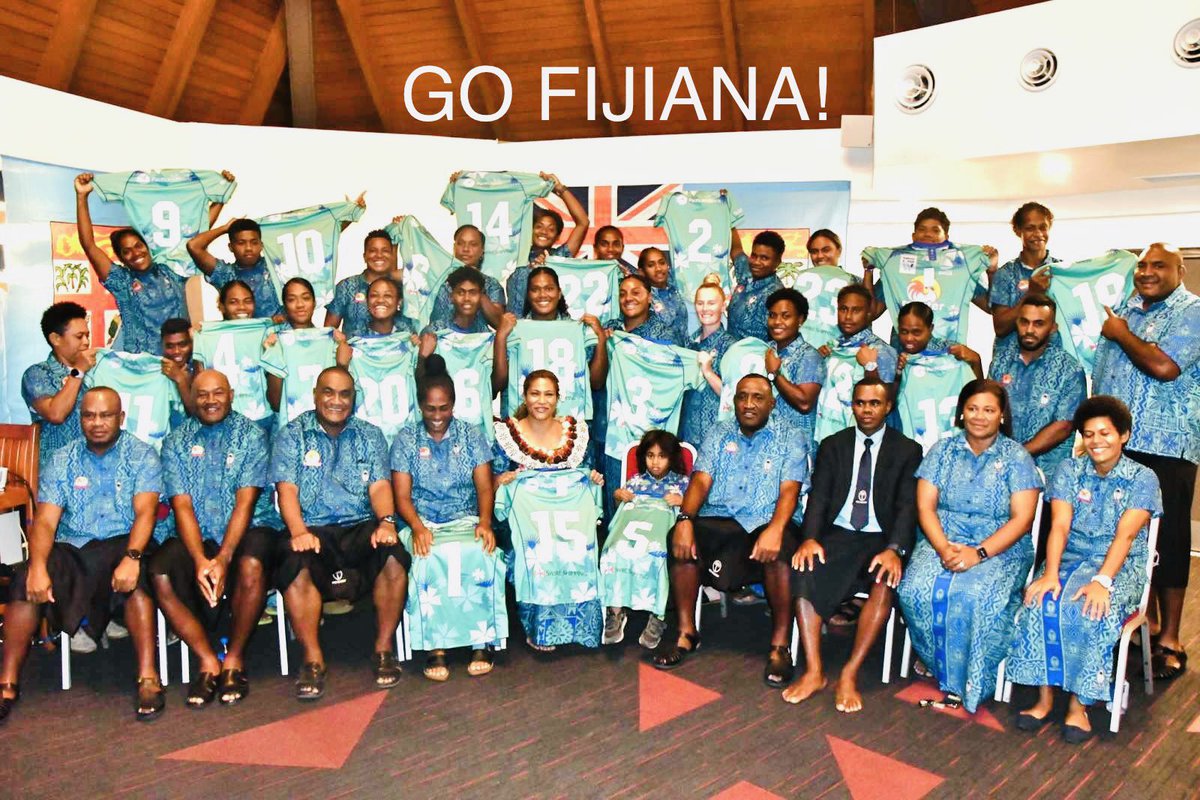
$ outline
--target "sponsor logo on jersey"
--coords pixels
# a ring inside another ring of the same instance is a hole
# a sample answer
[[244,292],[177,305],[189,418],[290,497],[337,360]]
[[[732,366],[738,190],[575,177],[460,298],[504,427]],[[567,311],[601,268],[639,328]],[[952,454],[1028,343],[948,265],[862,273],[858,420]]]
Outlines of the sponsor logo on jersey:
[[907,296],[910,301],[918,301],[928,303],[934,303],[940,298],[941,290],[940,286],[936,280],[932,280],[928,282],[922,278],[915,278],[907,285]]
[[918,257],[913,254],[905,254],[900,256],[899,267],[900,274],[916,274],[916,269],[918,261]]

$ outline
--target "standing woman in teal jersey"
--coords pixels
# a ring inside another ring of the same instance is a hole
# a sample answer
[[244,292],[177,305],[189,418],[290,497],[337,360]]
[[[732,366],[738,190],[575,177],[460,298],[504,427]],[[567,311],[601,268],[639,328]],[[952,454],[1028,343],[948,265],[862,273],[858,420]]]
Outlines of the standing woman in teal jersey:
[[[388,233],[382,230],[372,230],[365,236],[363,256],[365,267],[362,272],[339,281],[335,287],[333,299],[327,304],[324,326],[335,328],[340,327],[347,337],[359,335],[366,330],[369,314],[366,307],[368,286],[378,277],[391,277],[398,283],[403,278],[396,266],[396,253]],[[408,321],[398,316],[396,325],[409,326]]]
[[[170,318],[189,318],[185,298],[185,279],[164,265],[153,263],[149,248],[144,238],[134,228],[122,228],[111,234],[111,244],[120,264],[115,264],[96,243],[87,198],[94,188],[92,173],[82,173],[75,178],[77,222],[80,243],[100,282],[114,297],[120,314],[121,330],[114,342],[114,349],[130,352],[161,354],[161,325]],[[224,204],[211,204],[209,214],[211,226]],[[234,176],[225,172],[226,179],[232,181]]]
[[[485,250],[485,235],[472,224],[463,224],[454,232],[452,258],[465,267],[470,267],[482,273]],[[475,314],[478,320],[477,328],[485,330],[484,325],[498,328],[500,317],[505,311],[506,298],[504,288],[495,278],[485,274]],[[436,329],[448,327],[448,322],[455,314],[451,287],[448,279],[439,287],[430,313],[430,324]],[[404,217],[396,217],[393,221],[400,221]]]
[[[264,360],[283,365],[290,363],[287,354],[294,343],[290,338],[285,342],[278,334],[288,331],[312,330],[316,327],[312,321],[316,308],[314,287],[306,278],[294,277],[285,283],[282,294],[285,320],[264,342]],[[288,410],[281,408],[285,393],[285,382],[301,381],[299,375],[292,376],[290,369],[286,378],[278,375],[267,369],[267,399],[276,412]],[[350,354],[345,335],[335,328],[331,336],[337,347],[335,360],[338,365],[345,366],[349,363]],[[315,386],[316,378],[315,373],[307,383],[308,393]],[[276,346],[280,351],[278,358],[267,355]],[[297,387],[289,395],[304,394],[305,389]]]
[[722,385],[720,362],[728,348],[737,341],[722,324],[726,305],[726,296],[717,275],[709,275],[695,292],[694,307],[700,326],[690,337],[687,347],[698,352],[699,364],[707,385],[698,389],[686,391],[684,395],[679,439],[699,447],[706,434],[717,421]]

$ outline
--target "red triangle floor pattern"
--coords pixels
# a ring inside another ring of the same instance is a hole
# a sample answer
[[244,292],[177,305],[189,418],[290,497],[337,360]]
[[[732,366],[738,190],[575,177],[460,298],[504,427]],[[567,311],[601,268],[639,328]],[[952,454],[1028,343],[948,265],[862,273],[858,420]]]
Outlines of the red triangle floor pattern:
[[710,800],[783,800],[783,798],[747,781],[742,781],[713,796]]
[[[924,699],[940,700],[944,695],[935,684],[919,681],[913,683],[896,694],[896,698],[915,705]],[[980,706],[974,715],[962,708],[956,709],[935,709],[939,712],[957,718],[971,721],[997,731],[1004,732],[1004,726],[987,708]]]
[[161,756],[165,759],[191,761],[276,766],[337,769],[343,765],[359,741],[386,696],[387,692],[372,692],[355,699],[319,708],[271,723],[229,735]]
[[919,800],[943,782],[943,777],[854,744],[846,740],[827,735],[826,739],[853,800]]
[[697,709],[720,698],[720,694],[642,663],[639,667],[639,732],[643,732]]

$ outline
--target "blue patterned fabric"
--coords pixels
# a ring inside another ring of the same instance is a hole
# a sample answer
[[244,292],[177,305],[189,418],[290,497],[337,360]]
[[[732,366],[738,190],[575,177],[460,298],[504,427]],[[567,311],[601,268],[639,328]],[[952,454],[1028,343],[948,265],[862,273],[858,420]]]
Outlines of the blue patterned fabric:
[[161,355],[161,325],[169,318],[189,318],[185,300],[185,279],[161,264],[155,263],[145,270],[138,272],[119,264],[113,264],[108,278],[101,283],[114,297],[121,320],[121,329],[111,349],[129,352],[146,352]]
[[[826,376],[825,359],[802,336],[798,337],[780,351],[777,342],[771,341],[768,346],[780,355],[781,363],[779,372],[793,384],[799,385],[808,383],[823,384]],[[781,396],[777,396],[774,413],[803,431],[807,441],[813,441],[817,404],[815,401],[810,412],[803,413],[791,405]]]
[[[702,444],[694,469],[712,476],[712,487],[700,512],[699,516],[732,517],[747,531],[752,531],[770,521],[779,498],[781,482],[796,481],[802,484],[802,494],[806,490],[809,479],[809,455],[805,440],[795,427],[773,413],[764,427],[747,437],[736,420],[717,422]],[[803,504],[798,502],[793,518],[797,524],[801,523]]]
[[[679,436],[681,440],[698,445],[717,420],[720,404],[720,397],[705,380],[704,385],[697,389],[686,391],[684,395]],[[712,370],[720,377],[720,363],[726,352],[737,340],[723,326],[701,340],[698,330],[692,335],[687,347],[697,352],[705,351],[712,355]]]
[[39,502],[51,504],[63,509],[55,539],[81,548],[88,541],[128,535],[135,519],[133,501],[135,495],[147,492],[162,493],[162,471],[158,455],[153,448],[130,434],[120,433],[116,441],[104,454],[96,455],[81,436],[55,452],[39,481]]
[[255,318],[267,318],[284,314],[284,309],[267,266],[266,259],[261,257],[258,263],[250,267],[242,268],[232,262],[220,260],[210,275],[205,276],[205,280],[219,291],[232,280],[239,280],[250,286],[255,302]]
[[[1019,256],[1000,267],[991,277],[988,297],[990,304],[1014,308],[1028,291],[1030,279],[1036,268],[1027,267]],[[999,349],[1002,345],[1016,344],[1017,335],[1015,329],[1005,336],[996,338],[995,348]],[[1047,251],[1047,256],[1039,267],[1061,262],[1052,256]],[[1053,342],[1057,344],[1061,343],[1061,338],[1057,330],[1053,335]]]
[[[326,305],[327,312],[336,314],[341,317],[341,329],[347,338],[365,335],[369,332],[370,315],[367,305],[367,297],[369,286],[376,278],[367,279],[362,272],[338,281],[334,289],[333,299]],[[403,315],[402,311],[397,311],[394,317],[394,332],[414,332],[412,322]]]
[[41,469],[45,470],[49,458],[56,451],[82,435],[80,426],[79,411],[84,391],[81,385],[72,411],[62,423],[53,423],[41,417],[34,409],[34,403],[41,398],[54,396],[61,390],[69,375],[69,368],[60,362],[51,351],[45,361],[32,364],[23,374],[21,388],[22,396],[33,421],[41,423],[39,446],[39,462]]
[[651,310],[669,327],[675,331],[677,337],[684,343],[688,340],[689,310],[680,291],[673,285],[664,288],[652,287],[651,298]]
[[209,426],[190,417],[166,436],[161,455],[166,497],[190,496],[202,537],[222,544],[238,490],[247,487],[261,488],[250,526],[279,528],[283,526],[274,508],[274,486],[268,482],[267,470],[269,451],[268,440],[261,427],[232,410],[226,418]]
[[[921,536],[898,589],[898,598],[918,656],[936,677],[942,691],[958,695],[971,713],[994,691],[998,663],[1007,655],[1012,639],[1013,621],[1034,555],[1031,537],[1023,536],[1015,544],[963,573],[954,573],[944,569],[934,548]],[[1032,459],[1020,444],[1002,435],[981,455],[976,456],[961,433],[936,443],[921,463],[916,476],[933,484],[939,491],[937,514],[949,542],[977,546],[1010,519],[1010,497],[1019,491],[1042,488]]]
[[[632,330],[626,331],[631,335],[636,335],[655,343],[672,345],[682,347],[688,347],[687,337],[680,335],[679,331],[666,323],[663,319],[659,318],[651,307],[647,320]],[[623,319],[618,317],[605,321],[602,326],[609,331],[617,330],[625,331],[625,323]]]
[[1128,510],[1144,509],[1156,517],[1163,513],[1158,479],[1152,471],[1124,456],[1107,475],[1100,476],[1087,456],[1063,461],[1054,475],[1047,494],[1048,499],[1070,502],[1073,509],[1071,526],[1058,574],[1062,589],[1057,601],[1048,593],[1039,606],[1019,608],[1011,652],[1008,657],[1007,676],[1017,684],[1059,686],[1078,697],[1083,704],[1111,700],[1113,652],[1126,618],[1136,609],[1146,584],[1147,528],[1140,530],[1112,584],[1110,612],[1098,621],[1083,616],[1083,599],[1072,601],[1073,596],[1097,574],[1116,535],[1118,522]]
[[368,494],[369,487],[377,481],[391,481],[387,465],[388,448],[382,432],[376,426],[352,416],[338,436],[330,437],[321,426],[314,411],[306,411],[276,434],[269,472],[272,483],[288,482],[297,485],[304,521],[308,526],[345,525],[361,522],[374,516]]
[[[1040,357],[1028,364],[1023,361],[1018,341],[1014,336],[1005,345],[998,342],[989,371],[989,377],[1003,385],[1008,393],[1012,413],[1013,437],[1018,442],[1027,443],[1046,426],[1057,421],[1071,421],[1077,408],[1087,396],[1086,375],[1082,365],[1059,345],[1049,344]],[[1059,463],[1071,456],[1074,439],[1074,434],[1049,451],[1034,458],[1045,476],[1052,476]]]
[[734,258],[733,267],[737,285],[728,303],[728,330],[735,339],[754,337],[768,342],[766,299],[775,291],[784,287],[777,274],[773,273],[769,276],[757,280],[753,279],[749,270],[749,261],[744,253]]
[[1156,343],[1163,352],[1175,362],[1181,373],[1174,381],[1159,381],[1138,369],[1119,345],[1109,339],[1102,339],[1097,347],[1092,375],[1094,394],[1110,394],[1127,403],[1133,417],[1133,428],[1126,450],[1185,459],[1193,463],[1200,463],[1200,431],[1195,418],[1200,412],[1200,298],[1180,285],[1170,296],[1145,308],[1141,295],[1135,295],[1112,310],[1128,322],[1131,332],[1143,341]]
[[[438,289],[434,299],[427,330],[435,331],[449,329],[462,333],[483,333],[491,330],[482,312],[482,307],[477,311],[470,327],[466,329],[461,329],[453,325],[454,308],[451,298],[451,288],[444,281]],[[504,306],[506,301],[505,290],[496,279],[488,275],[484,275],[484,292],[494,303]]]
[[685,492],[689,483],[689,477],[673,472],[669,472],[661,478],[654,478],[648,471],[634,475],[623,486],[635,495],[661,499],[670,494],[677,494],[682,496]]
[[391,471],[409,474],[412,478],[412,500],[420,517],[435,523],[446,523],[478,513],[477,497],[472,473],[477,466],[491,461],[491,450],[478,426],[456,418],[452,419],[441,441],[434,441],[419,417],[397,431],[390,452]]

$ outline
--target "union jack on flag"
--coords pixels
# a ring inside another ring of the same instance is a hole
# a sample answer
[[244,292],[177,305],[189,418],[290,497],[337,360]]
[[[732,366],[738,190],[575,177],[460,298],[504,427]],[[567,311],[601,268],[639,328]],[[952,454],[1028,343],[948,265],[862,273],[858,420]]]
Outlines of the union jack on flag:
[[[625,260],[635,264],[640,251],[649,246],[666,247],[669,243],[665,229],[654,227],[653,223],[656,212],[663,198],[683,187],[680,183],[644,185],[569,187],[573,195],[580,200],[589,216],[590,230],[579,256],[591,256],[594,232],[606,225],[612,225],[621,230],[625,244]],[[563,201],[554,194],[537,202],[558,212],[564,219],[566,236],[574,226]]]

